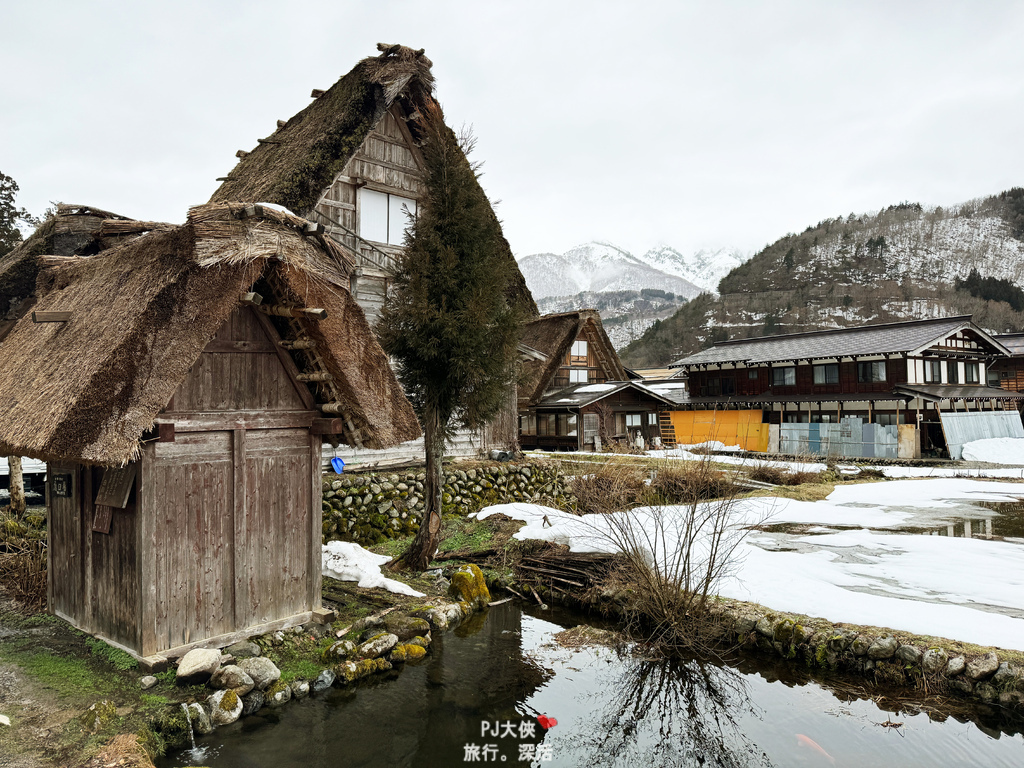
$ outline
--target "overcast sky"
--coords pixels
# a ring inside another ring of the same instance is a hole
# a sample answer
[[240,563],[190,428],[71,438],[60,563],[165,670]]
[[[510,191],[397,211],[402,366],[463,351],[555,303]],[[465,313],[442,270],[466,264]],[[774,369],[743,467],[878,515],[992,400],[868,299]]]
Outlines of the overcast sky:
[[898,2],[794,0],[787,2],[440,2],[367,1],[123,2],[0,0],[0,169],[20,183],[19,204],[39,215],[52,200],[89,204],[141,219],[181,222],[189,205],[203,203],[234,165],[236,149],[248,149],[308,103],[311,88],[327,88],[382,41],[425,48],[434,65],[438,95],[451,125],[473,124],[489,193],[516,254],[564,250],[591,239],[607,240],[637,253],[663,243],[681,250],[726,246],[751,251],[823,218],[873,210],[903,200],[948,205],[1024,184],[1024,2]]

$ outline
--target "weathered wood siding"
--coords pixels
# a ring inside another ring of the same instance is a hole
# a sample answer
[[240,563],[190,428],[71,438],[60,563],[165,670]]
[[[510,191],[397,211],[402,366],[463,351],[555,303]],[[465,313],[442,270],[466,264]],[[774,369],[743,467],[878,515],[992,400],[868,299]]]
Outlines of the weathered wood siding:
[[303,481],[313,471],[308,430],[287,430],[254,430],[246,433],[244,462],[246,498],[243,521],[235,529],[236,562],[240,567],[236,585],[236,614],[241,627],[264,622],[310,609],[307,581],[313,566],[310,555],[310,529],[314,522],[312,515],[311,484]]
[[278,359],[272,340],[268,337],[253,310],[246,307],[233,313],[201,355],[186,379],[179,387],[166,411],[170,413],[251,410],[302,410],[305,406],[292,381]]
[[143,584],[143,591],[153,602],[149,621],[142,627],[143,654],[148,655],[199,639],[229,632],[234,629],[234,574],[233,551],[234,470],[233,433],[228,431],[179,433],[173,443],[156,443],[147,449],[145,461],[151,462],[150,471],[145,474],[145,496],[148,506],[144,513],[150,518],[144,556],[154,558],[153,568],[147,571],[151,583]]
[[91,483],[84,484],[89,491],[83,505],[88,543],[90,610],[91,614],[90,631],[128,647],[137,647],[139,636],[139,592],[137,542],[137,495],[134,489],[125,508],[107,508],[111,517],[108,533],[92,531],[92,523],[101,508],[91,502],[103,476],[104,469],[95,467],[84,470],[91,475]]
[[[48,573],[49,609],[63,616],[73,618],[81,614],[85,604],[85,565],[83,540],[82,483],[82,474],[80,465],[49,463],[47,470],[46,490],[48,502]],[[70,475],[72,480],[71,497],[56,497],[53,492],[53,482],[55,475]]]

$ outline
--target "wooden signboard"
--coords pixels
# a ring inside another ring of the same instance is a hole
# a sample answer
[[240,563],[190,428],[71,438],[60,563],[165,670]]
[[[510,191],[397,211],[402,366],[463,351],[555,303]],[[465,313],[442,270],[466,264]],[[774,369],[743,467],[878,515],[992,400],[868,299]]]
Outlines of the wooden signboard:
[[51,479],[51,486],[52,494],[56,497],[71,498],[73,493],[72,474],[54,474]]
[[92,531],[109,535],[112,518],[113,509],[109,506],[97,505],[95,511],[94,521]]
[[106,467],[95,501],[96,504],[123,509],[126,507],[135,479],[137,468],[137,464],[133,462],[124,467]]

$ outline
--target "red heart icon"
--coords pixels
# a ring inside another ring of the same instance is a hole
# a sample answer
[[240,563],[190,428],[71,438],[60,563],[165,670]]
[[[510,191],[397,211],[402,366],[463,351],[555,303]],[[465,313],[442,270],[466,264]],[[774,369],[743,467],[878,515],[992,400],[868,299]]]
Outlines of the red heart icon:
[[537,719],[542,728],[546,730],[557,725],[557,721],[555,718],[546,716],[547,715],[540,715]]

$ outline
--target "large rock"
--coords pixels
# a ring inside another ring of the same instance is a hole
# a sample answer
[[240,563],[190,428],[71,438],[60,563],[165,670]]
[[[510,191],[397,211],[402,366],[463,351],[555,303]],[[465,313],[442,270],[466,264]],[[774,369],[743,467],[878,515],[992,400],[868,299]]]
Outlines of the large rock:
[[279,707],[291,700],[292,696],[292,690],[290,685],[281,681],[277,681],[265,691],[265,704],[269,707]]
[[334,683],[336,676],[332,670],[324,668],[313,682],[312,687],[313,692],[318,693],[322,692],[330,688]]
[[935,674],[944,669],[948,663],[948,654],[944,649],[938,648],[932,648],[925,652],[922,659],[922,669],[927,674]]
[[256,689],[265,690],[280,678],[280,671],[276,665],[268,659],[263,656],[243,659],[238,665],[242,671],[248,675],[253,681]]
[[220,667],[221,659],[221,652],[216,649],[208,649],[196,648],[186,653],[179,662],[176,677],[176,685],[197,685],[204,684],[211,679],[212,675]]
[[950,677],[956,676],[963,672],[966,667],[966,663],[963,656],[957,656],[949,660],[946,669],[946,675]]
[[875,640],[868,648],[867,654],[870,659],[877,660],[889,659],[895,654],[898,644],[895,638],[891,636],[886,636]]
[[187,706],[189,718],[193,732],[197,735],[209,735],[214,729],[210,716],[206,709],[200,703],[192,703]]
[[243,696],[253,690],[255,683],[252,677],[236,665],[227,665],[217,670],[212,676],[210,680],[211,687],[223,690],[232,690],[238,696]]
[[900,645],[896,652],[896,658],[901,661],[908,664],[916,664],[920,662],[922,655],[921,651],[912,645]]
[[304,680],[295,680],[290,684],[292,699],[302,699],[309,695],[311,690],[309,681]]
[[398,637],[399,642],[404,642],[418,636],[423,636],[430,632],[430,625],[428,621],[422,618],[402,615],[396,615],[387,617],[384,624],[386,631]]
[[992,683],[999,688],[1007,688],[1019,678],[1015,670],[1013,670],[1007,662],[1002,662],[992,677]]
[[249,640],[244,640],[227,647],[224,652],[233,656],[237,659],[241,659],[255,657],[262,655],[262,651],[257,644]]
[[380,633],[358,646],[354,654],[357,659],[375,659],[382,656],[392,650],[398,643],[398,637],[390,633]]
[[257,711],[263,707],[265,702],[265,697],[262,691],[255,689],[248,694],[242,697],[243,705],[242,715],[247,716]]
[[998,658],[994,652],[991,652],[981,657],[974,659],[967,663],[966,670],[966,675],[973,680],[980,680],[990,676],[995,673],[999,666]]
[[449,589],[449,595],[458,600],[468,603],[476,610],[483,610],[487,608],[491,598],[482,572],[479,567],[474,564],[467,564],[459,567],[453,575]]
[[219,690],[207,699],[207,704],[210,709],[210,718],[212,723],[217,726],[225,725],[235,722],[241,716],[244,706],[242,698],[232,690]]

